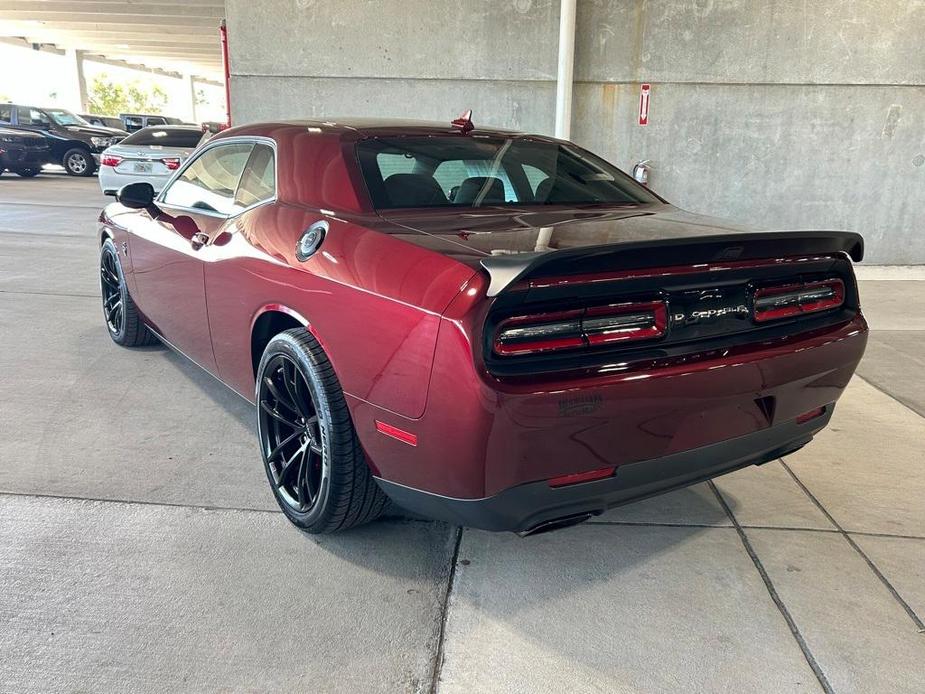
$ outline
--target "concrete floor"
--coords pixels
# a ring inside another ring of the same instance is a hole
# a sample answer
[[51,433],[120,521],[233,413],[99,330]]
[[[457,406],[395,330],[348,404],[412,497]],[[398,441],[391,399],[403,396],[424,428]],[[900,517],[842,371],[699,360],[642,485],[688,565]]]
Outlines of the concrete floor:
[[614,511],[593,523],[531,539],[452,528],[438,523],[393,518],[338,536],[314,539],[294,531],[275,508],[261,467],[249,405],[195,367],[162,347],[128,351],[113,346],[103,328],[97,299],[95,217],[104,201],[95,181],[47,175],[30,180],[0,177],[0,550],[0,692],[163,691],[450,692],[925,692],[925,283],[890,279],[863,281],[861,292],[874,331],[868,355],[828,428],[814,444],[787,459]]

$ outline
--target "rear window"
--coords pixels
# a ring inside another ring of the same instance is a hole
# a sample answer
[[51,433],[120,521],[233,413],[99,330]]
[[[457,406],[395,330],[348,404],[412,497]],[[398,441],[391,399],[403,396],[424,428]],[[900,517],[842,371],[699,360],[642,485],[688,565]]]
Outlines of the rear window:
[[193,148],[197,145],[202,137],[202,132],[198,129],[159,127],[150,127],[141,129],[122,140],[121,144],[142,146],[157,145],[168,147]]
[[375,208],[472,207],[597,204],[641,204],[658,202],[657,198],[625,174],[603,160],[575,146],[526,137],[441,136],[423,137],[407,136],[361,140],[356,147],[362,172]]

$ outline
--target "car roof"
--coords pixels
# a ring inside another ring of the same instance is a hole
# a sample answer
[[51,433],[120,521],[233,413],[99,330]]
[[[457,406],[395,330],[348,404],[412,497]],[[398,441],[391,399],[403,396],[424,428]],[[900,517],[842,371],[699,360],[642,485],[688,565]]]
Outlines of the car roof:
[[201,128],[195,125],[175,124],[162,124],[158,125],[147,126],[135,132],[154,131],[191,131],[202,132]]
[[[235,127],[221,132],[221,136],[231,136],[235,134],[260,134],[260,131],[278,131],[282,129],[296,129],[317,128],[327,132],[340,132],[344,134],[369,135],[415,135],[460,133],[460,129],[454,126],[448,121],[443,122],[411,119],[354,117],[333,117],[321,119],[291,120],[255,123]],[[519,131],[492,127],[480,126],[476,124],[470,134],[495,134],[502,135],[525,134]]]

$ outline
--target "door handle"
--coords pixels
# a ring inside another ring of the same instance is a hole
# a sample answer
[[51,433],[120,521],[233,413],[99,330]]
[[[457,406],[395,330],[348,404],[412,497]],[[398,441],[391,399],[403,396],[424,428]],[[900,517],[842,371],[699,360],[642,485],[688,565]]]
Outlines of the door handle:
[[197,232],[192,235],[190,242],[193,250],[197,251],[201,248],[207,243],[209,239],[208,235],[202,232]]

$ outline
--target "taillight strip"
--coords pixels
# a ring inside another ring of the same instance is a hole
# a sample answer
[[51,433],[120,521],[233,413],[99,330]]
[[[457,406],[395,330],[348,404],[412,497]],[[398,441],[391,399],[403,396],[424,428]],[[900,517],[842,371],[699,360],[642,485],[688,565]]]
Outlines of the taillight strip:
[[631,341],[651,340],[664,336],[668,328],[668,314],[666,302],[660,300],[641,302],[631,302],[595,307],[514,317],[502,321],[495,332],[494,351],[501,356],[521,355]]
[[845,297],[845,285],[841,279],[834,278],[816,282],[796,283],[755,289],[753,313],[755,322],[764,322],[833,309],[843,305]]

